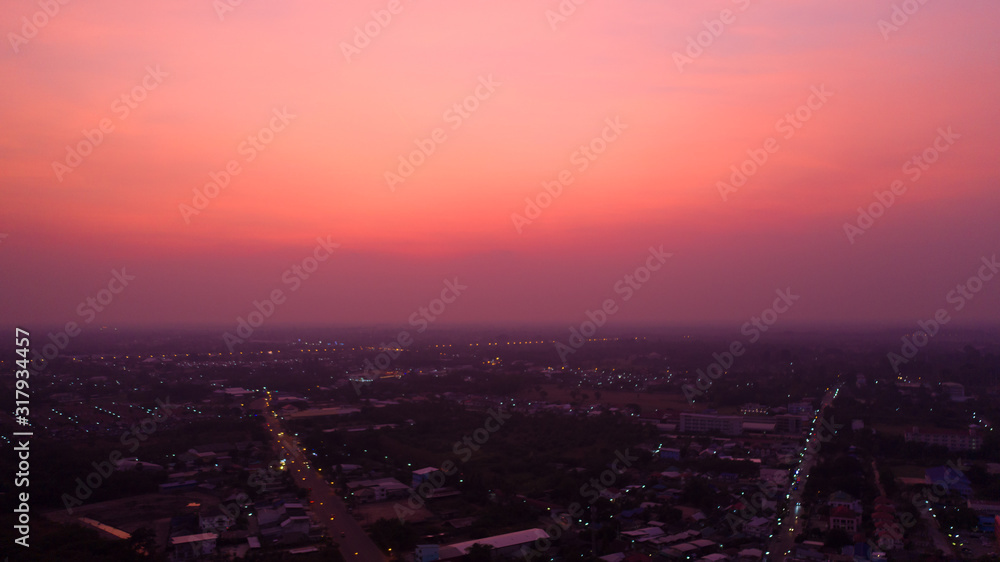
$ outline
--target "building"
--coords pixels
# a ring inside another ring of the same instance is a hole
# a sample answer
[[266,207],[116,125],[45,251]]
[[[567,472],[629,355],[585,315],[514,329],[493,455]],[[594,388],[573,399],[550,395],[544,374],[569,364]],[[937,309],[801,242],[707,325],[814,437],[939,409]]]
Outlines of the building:
[[745,417],[741,427],[745,432],[752,433],[760,432],[765,433],[774,432],[776,428],[776,422],[773,418],[761,417]]
[[925,469],[925,484],[932,486],[943,486],[947,493],[954,492],[959,494],[967,498],[972,496],[972,485],[969,479],[964,473],[949,466],[939,466]]
[[742,405],[740,410],[742,415],[768,415],[770,408],[766,406],[756,403],[746,403]]
[[426,544],[422,545],[417,545],[414,554],[414,562],[434,562],[440,559],[439,549],[440,551],[440,545],[434,544]]
[[759,477],[761,481],[773,483],[779,487],[787,487],[790,481],[790,476],[789,469],[770,468],[762,467],[760,470]]
[[394,478],[382,478],[375,480],[363,480],[348,482],[347,486],[351,493],[359,502],[364,503],[382,501],[397,498],[404,498],[409,496],[411,488]]
[[280,502],[272,507],[265,507],[258,509],[256,516],[261,538],[268,544],[293,544],[307,540],[310,530],[311,522],[302,504],[289,502]]
[[661,459],[679,460],[681,457],[681,453],[680,449],[676,448],[661,448],[659,451],[659,455]]
[[433,480],[444,481],[444,475],[443,473],[437,476],[432,479],[432,475],[433,475],[441,470],[432,466],[412,471],[412,479],[411,488],[416,489],[422,482],[429,481],[433,486]]
[[738,435],[742,433],[743,429],[743,420],[742,416],[729,415],[705,414],[683,413],[680,416],[680,431],[683,433],[695,433],[718,432],[727,435]]
[[931,445],[937,445],[946,447],[951,451],[977,451],[981,449],[983,442],[983,437],[974,429],[959,430],[928,428],[921,428],[914,426],[911,431],[904,432],[904,437],[907,442],[919,442]]
[[832,508],[840,506],[846,507],[857,513],[862,513],[862,508],[861,501],[842,491],[837,491],[828,497],[828,505]]
[[774,417],[775,421],[775,430],[780,433],[793,434],[797,434],[802,433],[806,426],[805,420],[802,415],[792,414],[781,414]]
[[466,555],[475,544],[493,546],[493,556],[502,557],[514,557],[524,548],[531,548],[531,544],[540,539],[550,539],[549,534],[540,528],[535,528],[515,532],[472,540],[439,547],[439,560],[451,560],[460,558]]
[[829,520],[829,527],[832,529],[842,529],[852,535],[858,531],[861,525],[861,515],[850,508],[842,505],[831,508]]
[[1000,502],[992,501],[967,499],[967,507],[978,514],[983,515],[1000,515]]
[[805,401],[801,401],[799,402],[789,403],[786,411],[790,414],[803,414],[812,415],[816,412],[811,402]]
[[199,534],[177,536],[170,538],[170,544],[173,550],[169,557],[172,561],[191,560],[200,560],[210,556],[215,552],[216,543],[218,535],[214,533],[203,533]]
[[895,508],[891,501],[886,496],[878,496],[874,502],[875,506],[870,518],[875,528],[874,533],[876,544],[883,550],[895,550],[902,549],[904,545],[902,540],[904,535],[903,528],[897,520]]
[[199,526],[202,531],[206,533],[220,533],[226,530],[235,523],[235,517],[218,506],[202,509],[199,513]]
[[964,388],[963,384],[951,382],[944,382],[940,385],[942,393],[948,396],[953,401],[960,402],[965,400]]
[[772,531],[772,523],[770,519],[763,517],[756,517],[745,523],[743,531],[746,535],[762,539],[770,535]]

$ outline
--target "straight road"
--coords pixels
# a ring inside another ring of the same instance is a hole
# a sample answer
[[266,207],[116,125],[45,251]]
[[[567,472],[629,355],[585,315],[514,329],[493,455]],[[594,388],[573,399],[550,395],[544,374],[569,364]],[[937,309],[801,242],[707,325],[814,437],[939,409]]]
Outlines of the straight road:
[[[824,419],[823,415],[826,408],[831,405],[840,387],[836,387],[827,391],[822,400],[819,410],[814,419],[814,431],[807,441],[803,456],[797,470],[797,476],[793,476],[792,482],[788,491],[788,513],[773,535],[768,550],[771,554],[768,560],[782,560],[789,554],[795,545],[794,539],[797,533],[801,533],[806,523],[804,519],[804,510],[800,507],[802,494],[809,474],[816,461],[815,457],[822,445],[822,441],[820,433],[820,420]],[[796,478],[801,481],[796,490]]]
[[330,537],[340,544],[340,551],[346,560],[373,561],[386,561],[387,557],[375,544],[349,512],[333,486],[327,482],[320,472],[310,467],[308,460],[295,436],[285,430],[280,421],[269,409],[267,399],[261,399],[251,405],[263,411],[269,432],[279,449],[279,453],[286,461],[286,467],[297,485],[311,490],[309,497],[315,502],[307,505],[311,511],[327,524]]

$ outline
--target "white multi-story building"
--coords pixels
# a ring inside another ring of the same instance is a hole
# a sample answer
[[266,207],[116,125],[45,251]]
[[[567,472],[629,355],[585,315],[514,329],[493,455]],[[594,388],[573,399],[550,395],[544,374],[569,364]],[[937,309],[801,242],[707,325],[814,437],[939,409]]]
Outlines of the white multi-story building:
[[975,429],[957,430],[913,427],[911,431],[904,432],[906,442],[919,442],[927,444],[945,446],[951,451],[974,451],[982,449],[983,437]]
[[686,433],[701,433],[717,431],[726,435],[738,435],[742,433],[743,429],[743,416],[728,415],[706,414],[682,413],[680,416],[680,431]]

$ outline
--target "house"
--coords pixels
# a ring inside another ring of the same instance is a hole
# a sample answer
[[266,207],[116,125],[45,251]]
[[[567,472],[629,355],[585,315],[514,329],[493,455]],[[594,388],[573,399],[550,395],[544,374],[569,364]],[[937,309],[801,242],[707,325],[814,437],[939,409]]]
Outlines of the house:
[[756,517],[748,521],[744,526],[744,533],[749,536],[760,538],[766,537],[770,534],[772,525],[770,519],[762,517]]
[[828,501],[828,505],[832,508],[843,506],[848,508],[858,513],[862,513],[862,506],[860,500],[853,498],[853,496],[842,491],[838,491],[830,495]]
[[759,476],[761,481],[770,482],[774,483],[777,486],[783,488],[788,486],[790,477],[789,469],[765,468],[761,468]]
[[861,523],[861,514],[844,505],[838,505],[831,508],[829,519],[829,527],[832,529],[842,529],[851,534],[855,533],[860,529]]
[[661,537],[665,535],[663,528],[652,526],[620,533],[623,537],[627,537],[636,542],[646,542]]
[[256,515],[261,537],[265,542],[273,544],[293,544],[308,539],[311,522],[302,505],[298,503],[286,502],[278,502],[275,506],[259,508]]
[[874,509],[871,518],[875,528],[874,534],[877,544],[884,549],[899,549],[903,548],[903,528],[897,521],[895,508],[890,499],[884,496],[879,496],[874,501]]
[[661,459],[679,460],[681,456],[680,449],[674,448],[663,448],[659,450],[659,455]]
[[704,539],[699,539],[676,545],[660,551],[669,557],[677,557],[687,559],[700,553],[706,552],[707,550],[717,546],[715,541]]

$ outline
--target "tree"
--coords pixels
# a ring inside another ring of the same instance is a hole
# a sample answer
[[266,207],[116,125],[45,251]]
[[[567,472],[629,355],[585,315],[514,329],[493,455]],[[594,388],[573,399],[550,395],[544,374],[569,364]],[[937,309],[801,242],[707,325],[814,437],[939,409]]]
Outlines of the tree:
[[381,518],[372,524],[370,533],[373,540],[377,544],[384,550],[388,551],[390,549],[396,552],[412,550],[416,544],[416,534],[410,524],[401,521],[397,518],[387,519]]
[[830,548],[839,549],[850,544],[851,544],[851,538],[844,529],[836,528],[830,530],[827,534],[825,542],[825,546]]
[[128,540],[128,544],[133,551],[141,555],[150,556],[155,552],[156,546],[156,536],[155,531],[147,527],[140,527],[133,532]]

